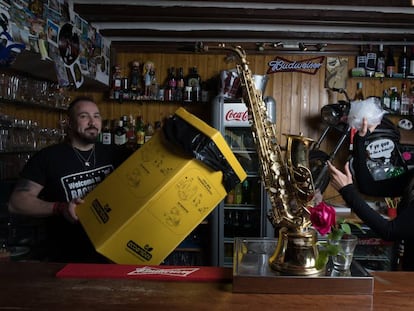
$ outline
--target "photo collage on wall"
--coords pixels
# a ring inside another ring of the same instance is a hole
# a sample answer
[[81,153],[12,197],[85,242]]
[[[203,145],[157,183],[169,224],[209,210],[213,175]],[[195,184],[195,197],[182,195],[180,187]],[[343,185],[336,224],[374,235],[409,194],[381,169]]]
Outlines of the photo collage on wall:
[[9,31],[14,41],[24,43],[27,50],[39,53],[42,60],[51,60],[55,63],[57,79],[61,87],[67,87],[73,85],[77,88],[83,84],[85,76],[108,85],[109,79],[110,42],[101,36],[95,28],[77,14],[69,9],[68,3],[63,0],[24,0],[10,1],[0,0],[0,13],[4,12],[5,16],[8,16]]

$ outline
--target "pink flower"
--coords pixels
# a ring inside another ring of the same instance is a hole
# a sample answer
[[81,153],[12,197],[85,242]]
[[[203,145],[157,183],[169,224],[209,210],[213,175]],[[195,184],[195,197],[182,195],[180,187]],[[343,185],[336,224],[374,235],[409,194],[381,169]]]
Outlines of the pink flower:
[[332,227],[336,225],[336,212],[334,208],[330,206],[323,202],[321,202],[315,206],[310,208],[310,219],[314,227],[321,235],[325,235],[330,232]]

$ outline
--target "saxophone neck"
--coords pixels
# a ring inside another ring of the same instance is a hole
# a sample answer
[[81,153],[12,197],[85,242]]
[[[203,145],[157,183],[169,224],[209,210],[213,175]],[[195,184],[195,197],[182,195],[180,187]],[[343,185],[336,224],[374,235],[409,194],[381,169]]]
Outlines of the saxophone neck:
[[[233,52],[237,57],[239,59],[239,63],[243,64],[243,70],[248,70],[247,64],[248,64],[245,50],[240,46],[227,46],[226,44],[222,43],[217,46],[203,46],[202,50],[206,51],[213,50],[225,50]],[[226,59],[231,60],[230,56]]]

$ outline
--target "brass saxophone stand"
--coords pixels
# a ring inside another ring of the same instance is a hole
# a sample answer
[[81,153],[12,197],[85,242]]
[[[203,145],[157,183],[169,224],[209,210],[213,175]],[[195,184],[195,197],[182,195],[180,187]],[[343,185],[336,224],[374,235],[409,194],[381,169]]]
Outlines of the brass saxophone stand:
[[300,231],[289,231],[289,228],[284,227],[279,230],[279,234],[277,247],[273,255],[270,257],[269,262],[271,269],[287,275],[312,276],[323,274],[325,269],[318,270],[315,266],[317,255],[318,257],[317,238],[316,230],[308,229],[302,232]]

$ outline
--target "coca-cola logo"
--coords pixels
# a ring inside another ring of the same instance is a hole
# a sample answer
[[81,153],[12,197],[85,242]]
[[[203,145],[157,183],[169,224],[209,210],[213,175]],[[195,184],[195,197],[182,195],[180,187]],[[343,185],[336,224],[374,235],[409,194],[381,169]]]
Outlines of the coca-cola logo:
[[226,114],[225,116],[225,120],[228,121],[247,121],[248,119],[248,112],[247,110],[243,111],[235,111],[232,109],[230,109]]

